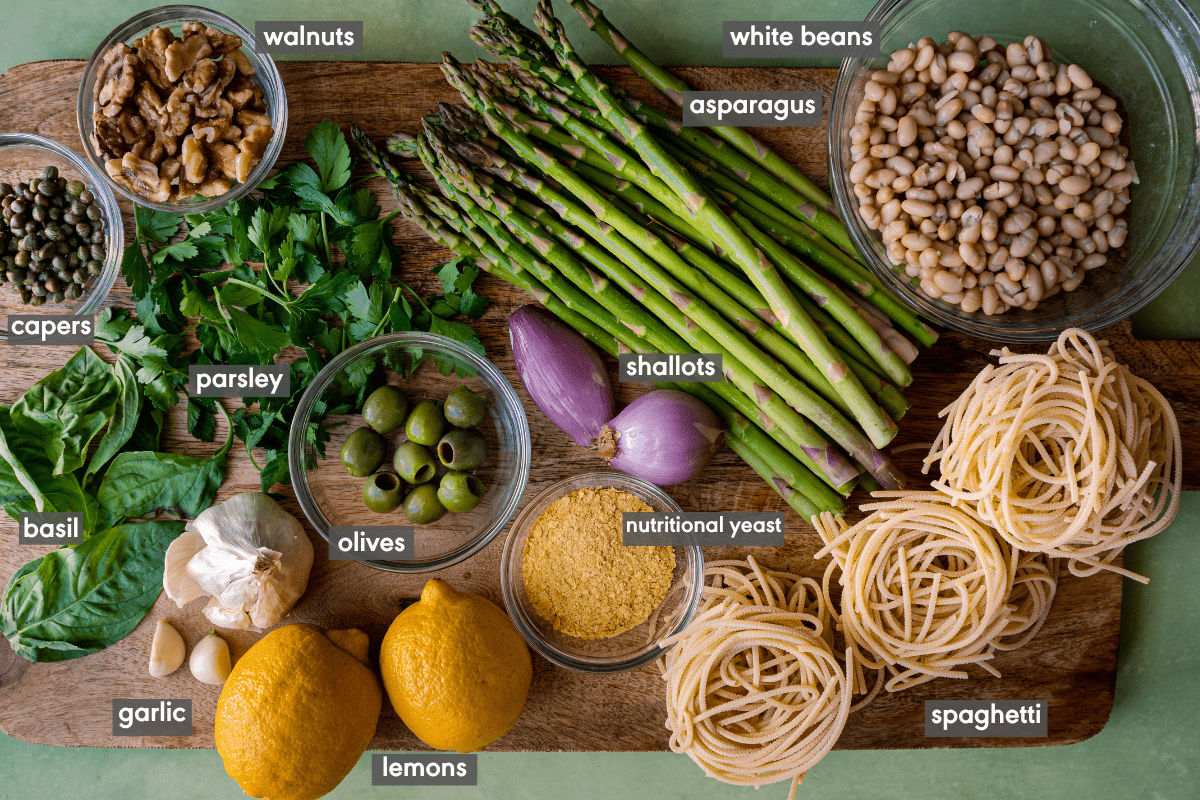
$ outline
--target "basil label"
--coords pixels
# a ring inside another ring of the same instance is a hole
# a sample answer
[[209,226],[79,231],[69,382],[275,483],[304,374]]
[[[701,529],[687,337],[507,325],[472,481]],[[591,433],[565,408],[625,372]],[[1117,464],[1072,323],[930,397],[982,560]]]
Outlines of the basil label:
[[59,545],[77,544],[83,541],[82,528],[82,512],[21,512],[18,519],[19,537],[18,544]]

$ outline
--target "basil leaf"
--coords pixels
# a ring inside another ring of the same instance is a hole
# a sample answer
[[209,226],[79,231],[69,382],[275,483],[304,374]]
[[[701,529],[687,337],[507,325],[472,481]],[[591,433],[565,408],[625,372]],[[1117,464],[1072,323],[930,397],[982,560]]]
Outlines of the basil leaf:
[[[226,441],[220,450],[209,458],[185,456],[158,452],[129,452],[118,455],[108,470],[98,491],[100,512],[117,518],[140,518],[159,512],[174,517],[194,518],[210,505],[225,476],[227,455],[233,442],[233,427],[230,423]],[[225,414],[223,406],[217,406]]]
[[40,439],[47,455],[53,463],[55,476],[71,472],[82,466],[90,441],[105,425],[112,415],[120,390],[119,384],[106,363],[88,347],[81,347],[68,361],[64,367],[49,374],[29,388],[11,409],[12,424],[25,432]]
[[128,356],[121,354],[114,367],[114,373],[117,378],[121,388],[112,418],[97,448],[90,459],[83,479],[85,483],[123,449],[132,436],[138,424],[142,408],[144,396],[136,376],[135,363]]
[[95,516],[94,502],[90,509],[88,499],[74,474],[55,476],[40,439],[16,428],[11,419],[9,406],[0,406],[0,434],[9,453],[20,466],[21,472],[35,484],[38,493],[30,493],[22,480],[17,477],[17,470],[6,460],[0,460],[0,504],[13,519],[18,519],[19,513],[33,511],[56,512],[78,511],[84,514],[84,536],[88,536],[94,528]]
[[96,535],[78,545],[58,549],[25,565],[10,580],[0,612],[0,630],[18,655],[35,662],[57,662],[96,653],[128,635],[150,610],[162,589],[164,555],[168,546],[183,530],[184,522],[162,522],[126,523]]

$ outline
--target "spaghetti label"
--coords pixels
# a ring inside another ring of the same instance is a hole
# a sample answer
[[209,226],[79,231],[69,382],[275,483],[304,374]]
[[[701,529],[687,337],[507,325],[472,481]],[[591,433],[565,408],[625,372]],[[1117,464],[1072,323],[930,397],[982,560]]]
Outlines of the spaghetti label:
[[779,512],[623,512],[622,543],[627,546],[780,546],[784,545],[784,514]]
[[925,700],[925,737],[1048,737],[1047,711],[1049,705],[1042,700],[1022,701],[969,701]]

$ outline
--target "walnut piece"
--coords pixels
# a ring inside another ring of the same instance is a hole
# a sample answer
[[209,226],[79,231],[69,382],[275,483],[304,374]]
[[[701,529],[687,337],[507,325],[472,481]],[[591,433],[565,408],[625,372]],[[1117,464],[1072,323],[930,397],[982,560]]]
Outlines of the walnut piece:
[[177,82],[186,70],[191,68],[199,59],[204,58],[212,53],[212,47],[204,36],[199,34],[195,34],[173,42],[166,48],[164,70],[167,78],[173,83]]
[[179,37],[166,28],[155,27],[130,44],[118,43],[102,55],[93,86],[95,105],[91,141],[105,160],[105,169],[114,181],[155,202],[176,201],[196,195],[216,197],[231,189],[232,181],[245,182],[256,164],[260,162],[274,134],[262,87],[256,81],[254,64],[241,49],[241,38],[195,22],[186,22]]

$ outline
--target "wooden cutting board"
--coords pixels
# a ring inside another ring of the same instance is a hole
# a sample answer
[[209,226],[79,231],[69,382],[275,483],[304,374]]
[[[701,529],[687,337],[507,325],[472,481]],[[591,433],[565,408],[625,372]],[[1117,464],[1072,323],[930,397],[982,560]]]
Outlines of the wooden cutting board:
[[[997,680],[977,671],[970,680],[933,682],[900,694],[882,697],[851,718],[837,746],[841,749],[1021,746],[1074,743],[1101,730],[1112,709],[1120,625],[1121,579],[1105,574],[1087,579],[1063,578],[1050,618],[1038,636],[1022,650],[999,654],[993,662],[1005,677]],[[0,639],[0,729],[25,741],[66,746],[212,748],[212,722],[218,689],[196,683],[185,668],[162,680],[151,679],[146,668],[154,621],[167,618],[192,646],[212,627],[201,614],[202,601],[179,611],[164,595],[133,634],[100,654],[57,664],[32,665],[16,657]],[[653,666],[618,675],[592,676],[559,669],[535,655],[532,689],[521,720],[491,750],[647,751],[667,749],[661,678]],[[397,130],[416,131],[420,117],[438,101],[456,99],[434,64],[288,62],[280,65],[290,101],[288,138],[279,164],[303,158],[302,138],[320,119],[359,124],[375,139]],[[498,579],[500,538],[472,559],[439,573],[411,577],[385,573],[350,561],[327,562],[321,539],[309,528],[318,550],[307,592],[285,621],[366,629],[376,650],[403,599],[416,597],[427,578],[436,576],[502,604]],[[577,448],[533,406],[515,375],[507,341],[505,316],[529,298],[487,275],[478,288],[493,304],[477,327],[492,359],[515,386],[529,414],[534,456],[528,498],[559,478],[602,467],[596,457]],[[0,131],[35,131],[78,149],[75,102],[82,62],[58,61],[17,66],[0,79]],[[987,362],[992,343],[948,333],[914,363],[915,382],[907,393],[913,402],[896,444],[932,441],[939,427],[937,415]],[[1105,332],[1118,356],[1167,394],[1180,417],[1186,453],[1200,452],[1200,345],[1190,342],[1136,340],[1126,323]],[[922,724],[924,699],[1041,699],[1049,704],[1048,739],[925,739]],[[686,510],[786,510],[784,503],[727,449],[695,479],[668,491]],[[110,735],[112,698],[192,698],[195,735],[185,738],[117,738]],[[697,89],[820,89],[828,100],[835,72],[827,69],[748,69],[688,68],[678,73]],[[0,403],[11,403],[29,385],[65,362],[73,348],[23,347],[4,351]],[[806,173],[826,183],[826,141],[824,128],[769,128],[761,136]],[[753,550],[759,561],[819,577],[824,565],[812,559],[820,539],[793,511],[787,509],[787,546]],[[428,270],[450,256],[413,227],[398,224],[398,241],[404,249],[403,279],[427,294],[440,291]],[[16,545],[16,526],[5,516],[0,523],[0,579],[6,583],[18,566],[48,549]],[[219,499],[259,488],[258,476],[240,445],[234,448]],[[387,707],[371,749],[426,749]],[[163,450],[196,454],[214,450],[190,438],[178,407],[164,434]],[[626,68],[601,70],[645,99],[654,100]],[[223,632],[237,659],[259,636],[248,632]],[[920,483],[918,452],[899,456],[914,486]],[[706,558],[745,557],[747,549],[711,548]],[[382,181],[371,182],[386,212],[395,207]],[[627,403],[645,388],[618,384],[619,404]],[[128,289],[118,280],[111,300],[128,305]],[[1192,489],[1200,480],[1193,467],[1184,477]],[[284,506],[303,521],[293,497]]]

